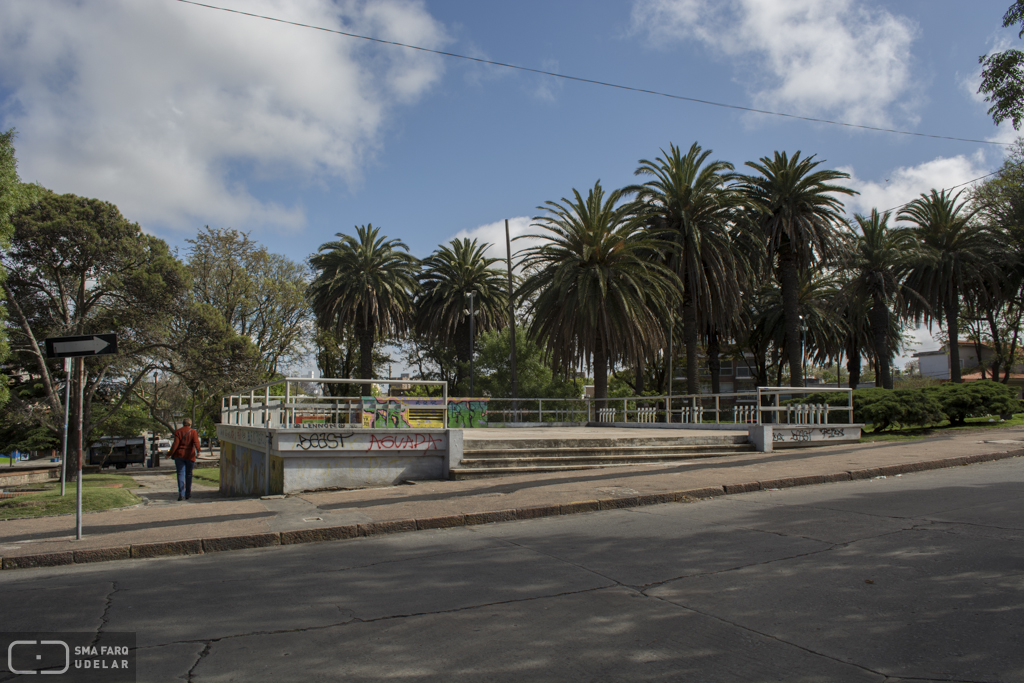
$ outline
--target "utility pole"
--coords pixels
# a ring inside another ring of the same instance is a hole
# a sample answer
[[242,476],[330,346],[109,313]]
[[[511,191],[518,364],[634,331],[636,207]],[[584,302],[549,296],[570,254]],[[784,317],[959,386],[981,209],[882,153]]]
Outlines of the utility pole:
[[516,336],[515,309],[513,295],[513,277],[511,257],[510,235],[508,219],[505,219],[505,226],[507,253],[508,295],[510,338],[510,351],[511,387],[513,415],[513,421],[517,421],[517,381],[516,358]]

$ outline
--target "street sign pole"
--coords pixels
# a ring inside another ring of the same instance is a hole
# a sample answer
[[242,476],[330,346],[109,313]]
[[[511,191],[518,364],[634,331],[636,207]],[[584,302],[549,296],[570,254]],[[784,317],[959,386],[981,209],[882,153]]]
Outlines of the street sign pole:
[[83,469],[82,450],[83,436],[82,431],[83,423],[82,412],[84,392],[84,358],[77,357],[79,384],[76,400],[77,422],[78,427],[76,436],[77,448],[77,491],[76,514],[76,540],[82,540],[82,489]]
[[[81,540],[82,536],[83,460],[83,414],[85,373],[84,368],[84,357],[117,354],[117,338],[115,333],[48,338],[43,341],[47,359],[65,358],[65,370],[68,370],[68,361],[72,358],[77,359],[77,368],[73,371],[79,385],[75,395],[76,421],[75,451],[77,458],[76,539]],[[66,468],[66,460],[68,453],[67,435],[69,419],[67,413],[70,395],[70,374],[69,374],[65,405],[66,409],[65,419],[64,456],[65,461],[62,465],[62,473]],[[64,480],[62,475],[62,495],[64,495]]]
[[70,358],[64,358],[64,365],[66,381],[65,402],[65,415],[62,446],[63,446],[61,460],[61,497],[64,497],[66,492],[66,475],[68,459],[68,436],[71,381],[71,374],[72,362]]

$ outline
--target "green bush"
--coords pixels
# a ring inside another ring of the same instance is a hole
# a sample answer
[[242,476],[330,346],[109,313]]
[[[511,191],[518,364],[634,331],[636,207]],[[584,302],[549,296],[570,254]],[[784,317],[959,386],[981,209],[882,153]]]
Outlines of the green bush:
[[[1024,402],[1018,400],[1009,386],[990,380],[984,380],[958,384],[948,383],[923,388],[890,390],[879,388],[858,389],[853,392],[854,423],[873,423],[876,433],[893,427],[926,426],[948,419],[952,425],[963,425],[968,417],[995,414],[1010,414],[1024,411]],[[821,392],[792,399],[786,404],[828,404],[832,406],[847,406],[846,394],[839,392]],[[830,421],[840,422],[843,418],[830,417]]]
[[941,406],[942,411],[952,425],[963,425],[968,417],[982,416],[991,414],[996,415],[1009,414],[1024,411],[1024,404],[1014,396],[1014,392],[1006,385],[990,380],[981,380],[961,384],[949,383],[920,390],[934,397]]
[[941,421],[944,417],[941,404],[937,399],[919,390],[909,389],[892,390],[878,389],[868,389],[864,392],[872,392],[862,398],[859,408],[856,392],[854,401],[855,405],[855,421],[873,423],[875,432],[883,431],[891,426],[923,426]]

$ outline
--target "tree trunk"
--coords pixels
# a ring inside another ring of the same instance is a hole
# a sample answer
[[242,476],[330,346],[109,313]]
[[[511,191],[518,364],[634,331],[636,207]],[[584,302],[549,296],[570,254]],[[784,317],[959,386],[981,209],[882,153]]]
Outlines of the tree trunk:
[[948,347],[950,366],[950,378],[952,382],[961,384],[962,380],[958,339],[958,306],[954,305],[952,306],[946,306],[946,316],[948,339],[949,337]]
[[886,389],[892,389],[893,385],[890,364],[890,355],[887,342],[887,335],[889,320],[889,314],[884,301],[877,300],[869,311],[869,320],[876,359],[876,386],[881,386]]
[[717,394],[721,393],[720,373],[721,372],[720,351],[720,338],[717,329],[712,327],[709,332],[707,350],[708,364],[711,381],[711,394]]
[[[372,328],[358,327],[355,332],[359,341],[360,355],[360,379],[368,380],[373,378],[373,360],[372,356],[374,336]],[[372,396],[372,387],[370,383],[362,384],[362,396]]]
[[785,346],[790,368],[790,387],[804,387],[802,359],[801,325],[799,307],[799,275],[795,258],[789,245],[784,245],[779,254],[779,260],[777,272],[781,290],[784,317],[785,339]]
[[695,305],[688,300],[684,305],[682,314],[684,329],[684,339],[686,352],[687,372],[687,394],[700,394],[699,379],[699,364],[697,352],[698,344],[697,312]]
[[603,337],[599,331],[596,339],[593,362],[594,370],[594,395],[597,400],[597,408],[606,408],[607,402],[608,383],[607,382],[608,360]]
[[847,352],[848,360],[847,366],[849,378],[848,384],[850,389],[857,389],[860,380],[861,370],[861,358],[859,349],[855,337],[851,336],[849,339]]
[[642,353],[637,358],[636,364],[635,381],[634,389],[637,396],[643,396],[644,392],[645,359]]

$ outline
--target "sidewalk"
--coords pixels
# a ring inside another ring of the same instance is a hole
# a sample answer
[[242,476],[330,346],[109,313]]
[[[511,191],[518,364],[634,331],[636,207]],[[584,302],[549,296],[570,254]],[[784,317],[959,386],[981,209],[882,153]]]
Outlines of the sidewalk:
[[173,474],[157,471],[129,472],[141,486],[134,491],[145,499],[144,505],[83,515],[83,540],[74,540],[75,516],[0,521],[0,565],[4,569],[52,566],[108,560],[191,554],[329,540],[674,502],[684,502],[741,492],[862,479],[1024,456],[1024,428],[965,430],[917,441],[792,449],[672,463],[461,481],[429,481],[384,488],[322,492],[264,499],[222,498],[217,490],[194,482],[192,500],[179,503]]

